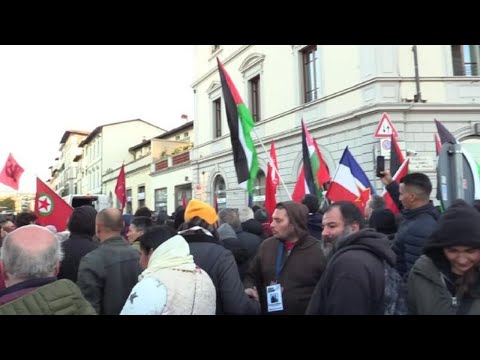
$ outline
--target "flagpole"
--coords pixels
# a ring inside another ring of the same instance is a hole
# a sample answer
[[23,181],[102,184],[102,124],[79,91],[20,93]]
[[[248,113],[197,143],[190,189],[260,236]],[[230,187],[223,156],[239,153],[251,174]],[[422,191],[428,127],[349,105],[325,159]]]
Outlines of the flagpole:
[[291,201],[292,199],[290,192],[288,190],[278,169],[275,165],[272,158],[271,158],[269,153],[267,151],[261,139],[258,135],[255,129],[255,127],[252,128],[252,129],[260,143],[264,151],[268,158],[269,163],[274,167],[285,190]]

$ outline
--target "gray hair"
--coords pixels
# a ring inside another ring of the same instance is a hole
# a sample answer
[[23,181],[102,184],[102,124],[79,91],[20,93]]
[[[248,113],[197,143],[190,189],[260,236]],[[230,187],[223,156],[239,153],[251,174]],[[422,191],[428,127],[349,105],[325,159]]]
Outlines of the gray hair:
[[238,231],[242,229],[241,226],[241,222],[238,214],[238,210],[237,209],[229,208],[224,208],[218,213],[219,221],[220,224],[228,223],[235,231]]
[[55,240],[52,245],[40,252],[33,253],[16,244],[16,242],[12,241],[12,232],[4,238],[3,245],[1,249],[1,258],[3,261],[4,267],[4,271],[18,279],[25,279],[44,278],[54,276],[56,266],[63,258],[63,251],[60,241],[60,237],[53,233]]
[[253,210],[249,207],[248,206],[244,206],[244,207],[239,208],[238,214],[240,219],[241,224],[242,223],[254,218],[254,214]]

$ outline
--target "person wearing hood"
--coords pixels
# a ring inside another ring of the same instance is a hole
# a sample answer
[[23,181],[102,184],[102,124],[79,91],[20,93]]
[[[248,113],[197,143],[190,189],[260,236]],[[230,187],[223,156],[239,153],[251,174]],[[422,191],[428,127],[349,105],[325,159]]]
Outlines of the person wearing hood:
[[158,225],[149,228],[140,238],[141,253],[140,258],[140,266],[144,270],[139,277],[139,281],[133,288],[125,303],[120,315],[214,315],[216,306],[216,290],[208,274],[196,265],[190,252],[188,244],[183,237],[179,235],[168,225]]
[[474,208],[462,200],[456,200],[446,211],[440,220],[438,228],[432,233],[427,242],[422,255],[415,263],[408,277],[408,303],[409,314],[416,315],[480,315],[480,213]]
[[384,313],[384,289],[385,285],[384,268],[384,260],[393,267],[396,259],[389,240],[385,235],[368,228],[364,229],[364,219],[359,208],[350,202],[340,201],[329,206],[324,213],[323,220],[324,229],[321,235],[333,244],[333,249],[323,276],[316,286],[306,311],[306,315],[380,315]]
[[251,297],[260,301],[263,314],[288,315],[303,315],[316,285],[325,269],[326,261],[320,242],[308,233],[307,223],[308,209],[305,205],[290,201],[277,203],[273,214],[272,229],[274,236],[263,241],[250,265],[244,280],[245,292]]
[[319,240],[321,239],[323,227],[322,224],[322,214],[319,210],[319,200],[317,196],[313,194],[306,194],[302,200],[302,204],[306,205],[309,210],[308,219],[307,223],[309,234]]
[[93,237],[95,234],[95,220],[97,215],[97,211],[92,206],[84,205],[74,209],[68,221],[67,226],[70,233],[69,238],[62,242],[62,247],[65,254],[64,258],[60,264],[60,269],[58,275],[58,279],[68,279],[76,283],[80,261],[85,255],[98,247],[98,242],[94,241]]

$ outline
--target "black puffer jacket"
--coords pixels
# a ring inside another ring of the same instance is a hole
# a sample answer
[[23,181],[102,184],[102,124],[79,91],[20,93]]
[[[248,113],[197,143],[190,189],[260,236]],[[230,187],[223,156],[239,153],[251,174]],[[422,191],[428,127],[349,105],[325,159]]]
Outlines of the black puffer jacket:
[[214,240],[214,238],[206,234],[205,233],[183,233],[182,235],[189,244],[191,254],[193,255],[195,264],[208,273],[217,291],[217,298],[216,315],[227,314],[243,315],[248,314],[260,314],[260,304],[255,300],[248,297],[244,291],[244,287],[240,279],[238,268],[232,253]]

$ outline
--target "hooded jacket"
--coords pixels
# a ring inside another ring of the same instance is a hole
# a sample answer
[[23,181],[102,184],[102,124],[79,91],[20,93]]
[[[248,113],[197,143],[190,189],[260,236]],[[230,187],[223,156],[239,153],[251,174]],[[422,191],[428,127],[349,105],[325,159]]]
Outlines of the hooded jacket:
[[384,313],[384,307],[383,303],[385,282],[383,260],[393,266],[396,260],[394,252],[390,249],[390,242],[385,235],[368,228],[359,231],[339,240],[333,253],[329,260],[324,274],[316,287],[306,312],[307,315],[379,315]]
[[[447,286],[447,282],[455,286],[455,280],[451,270],[451,264],[445,256],[443,251],[445,247],[462,246],[474,248],[480,248],[480,213],[462,200],[457,200],[444,214],[440,221],[437,229],[431,234],[423,251],[425,255],[419,258],[413,267],[408,279],[408,301],[409,313],[423,315],[423,314],[452,315],[459,313],[468,314],[480,314],[480,299],[473,299],[468,297],[462,299],[451,293]],[[480,295],[480,275],[473,287],[475,293]]]
[[[277,279],[276,273],[277,267],[277,255],[284,243],[275,237],[268,238],[261,244],[255,257],[252,261],[245,277],[244,284],[247,289],[256,286],[264,314],[278,315],[282,314],[295,315],[303,315],[310,299],[311,295],[325,268],[326,260],[319,241],[308,234],[307,223],[308,210],[305,205],[299,204],[291,201],[281,203],[287,211],[289,221],[296,229],[299,239],[295,244],[289,255],[283,250],[281,271]],[[282,288],[283,310],[269,313],[266,300],[266,288],[276,279]]]

